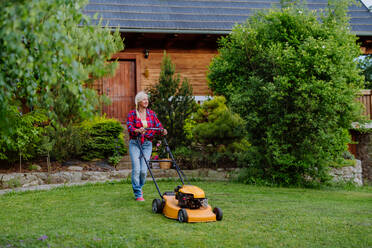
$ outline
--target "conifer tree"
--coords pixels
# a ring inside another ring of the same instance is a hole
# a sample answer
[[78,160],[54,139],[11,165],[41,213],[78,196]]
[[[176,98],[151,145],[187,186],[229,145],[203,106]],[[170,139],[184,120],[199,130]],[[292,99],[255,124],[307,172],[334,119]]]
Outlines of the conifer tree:
[[168,142],[171,148],[184,144],[185,140],[185,135],[183,129],[186,120],[193,111],[195,104],[192,94],[192,88],[186,77],[181,81],[180,75],[175,73],[175,66],[172,62],[170,56],[165,53],[164,54],[161,67],[161,71],[158,83],[149,89],[148,89],[150,97],[150,108],[156,112],[158,118],[162,123],[164,127],[168,130]]

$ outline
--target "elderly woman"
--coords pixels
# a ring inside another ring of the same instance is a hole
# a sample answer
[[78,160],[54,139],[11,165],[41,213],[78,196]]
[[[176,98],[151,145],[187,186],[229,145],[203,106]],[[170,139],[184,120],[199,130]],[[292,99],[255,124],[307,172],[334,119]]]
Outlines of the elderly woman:
[[152,138],[160,131],[148,130],[144,128],[161,128],[163,136],[167,134],[167,129],[162,129],[162,125],[158,119],[154,111],[148,109],[149,102],[148,99],[148,95],[142,91],[136,95],[135,99],[136,109],[129,112],[127,122],[127,128],[130,136],[129,145],[129,151],[132,163],[132,173],[131,178],[133,190],[136,201],[144,201],[142,188],[145,183],[147,172],[147,167],[143,157],[140,157],[140,149],[136,138],[139,138],[144,154],[146,160],[149,161],[152,151]]

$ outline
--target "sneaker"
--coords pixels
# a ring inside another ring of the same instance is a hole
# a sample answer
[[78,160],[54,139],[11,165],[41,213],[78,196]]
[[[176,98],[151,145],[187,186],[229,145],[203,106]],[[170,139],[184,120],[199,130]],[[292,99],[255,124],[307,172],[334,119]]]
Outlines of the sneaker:
[[145,201],[145,200],[142,196],[137,198],[136,197],[136,201]]

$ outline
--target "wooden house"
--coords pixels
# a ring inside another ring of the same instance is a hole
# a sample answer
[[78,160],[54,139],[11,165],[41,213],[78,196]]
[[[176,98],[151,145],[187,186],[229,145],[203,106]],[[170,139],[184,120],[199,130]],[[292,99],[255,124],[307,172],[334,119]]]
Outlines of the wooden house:
[[[217,53],[217,41],[219,37],[229,34],[236,23],[243,23],[257,11],[273,8],[275,5],[279,7],[280,0],[159,0],[91,0],[84,10],[85,15],[93,16],[98,12],[98,17],[102,19],[102,24],[114,29],[118,27],[124,38],[125,50],[114,55],[113,59],[119,59],[119,67],[114,77],[98,81],[95,86],[99,93],[105,93],[112,98],[113,104],[103,110],[110,117],[114,117],[122,121],[126,118],[128,111],[134,107],[134,97],[137,92],[144,89],[158,81],[160,66],[164,51],[171,56],[173,62],[176,66],[176,71],[183,77],[187,77],[192,85],[197,100],[201,100],[211,93],[207,85],[206,74],[211,60]],[[350,7],[349,12],[352,31],[358,36],[364,53],[372,53],[372,14],[363,2],[358,6]],[[321,9],[327,7],[327,0],[307,0],[307,4],[310,9]]]

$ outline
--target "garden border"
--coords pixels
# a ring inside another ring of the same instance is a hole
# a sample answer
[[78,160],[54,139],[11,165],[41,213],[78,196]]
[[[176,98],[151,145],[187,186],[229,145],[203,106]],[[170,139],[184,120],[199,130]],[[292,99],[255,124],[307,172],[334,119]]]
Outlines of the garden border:
[[[43,172],[21,173],[0,174],[0,188],[4,188],[0,191],[0,195],[11,192],[17,192],[35,190],[46,190],[58,187],[79,185],[83,185],[89,183],[100,183],[112,181],[129,180],[131,175],[131,169],[126,169],[124,170],[102,172],[96,171],[67,171],[52,173]],[[198,169],[194,170],[184,170],[185,175],[190,179],[201,178],[204,180],[225,181],[229,179],[232,171],[233,173],[237,169],[227,169],[229,170],[219,169],[215,170],[211,169]],[[158,169],[152,169],[155,178],[163,179],[168,178],[177,179],[178,177],[176,170]],[[152,180],[152,178],[147,178],[147,180]]]

